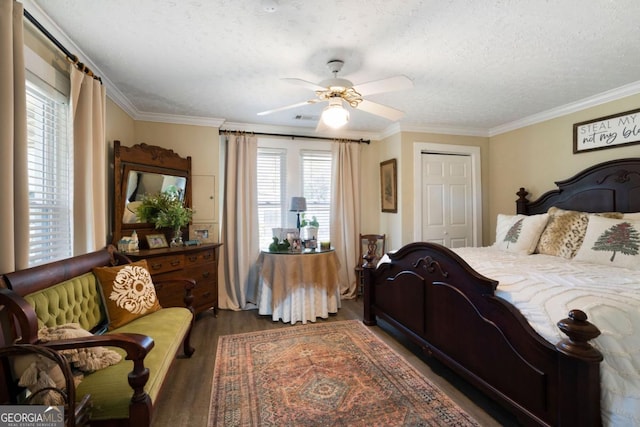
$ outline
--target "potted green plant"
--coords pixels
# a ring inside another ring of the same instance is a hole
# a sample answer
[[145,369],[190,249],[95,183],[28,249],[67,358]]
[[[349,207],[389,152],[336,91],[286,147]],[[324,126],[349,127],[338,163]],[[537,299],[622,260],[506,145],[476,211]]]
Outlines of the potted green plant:
[[154,223],[156,229],[165,228],[170,228],[173,232],[173,237],[171,241],[171,246],[182,246],[182,227],[186,226],[191,220],[193,215],[193,209],[185,207],[179,192],[161,192],[156,194],[143,196],[141,203],[136,210],[136,214],[142,222]]
[[312,240],[317,241],[317,234],[319,226],[319,222],[317,220],[316,216],[312,216],[312,219],[307,219],[304,212],[301,216],[301,220],[300,224],[301,230],[301,239],[306,242]]

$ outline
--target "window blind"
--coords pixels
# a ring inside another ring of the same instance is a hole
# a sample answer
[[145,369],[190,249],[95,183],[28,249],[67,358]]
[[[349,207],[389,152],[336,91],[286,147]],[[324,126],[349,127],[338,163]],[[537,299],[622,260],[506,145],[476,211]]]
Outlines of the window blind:
[[259,234],[260,248],[267,248],[272,241],[272,228],[278,228],[283,227],[283,211],[285,204],[285,159],[286,151],[279,149],[259,149],[257,158],[258,198]]
[[68,132],[68,104],[53,94],[48,93],[32,83],[27,82],[28,171],[29,191],[29,217],[30,223],[29,248],[29,265],[33,266],[72,256],[73,229],[72,224],[72,151],[70,138]]
[[316,217],[320,226],[318,232],[318,239],[321,241],[330,241],[330,209],[332,160],[331,153],[326,151],[318,151],[304,150],[300,152],[301,160],[301,175],[303,196],[306,198],[307,210],[304,215],[308,218]]

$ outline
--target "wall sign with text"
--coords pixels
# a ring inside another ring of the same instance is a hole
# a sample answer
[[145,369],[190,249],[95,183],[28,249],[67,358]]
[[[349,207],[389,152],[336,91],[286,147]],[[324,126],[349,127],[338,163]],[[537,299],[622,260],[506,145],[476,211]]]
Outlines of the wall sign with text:
[[575,124],[573,126],[573,153],[578,153],[588,151],[610,148],[623,145],[640,143],[640,109],[629,111],[600,118]]

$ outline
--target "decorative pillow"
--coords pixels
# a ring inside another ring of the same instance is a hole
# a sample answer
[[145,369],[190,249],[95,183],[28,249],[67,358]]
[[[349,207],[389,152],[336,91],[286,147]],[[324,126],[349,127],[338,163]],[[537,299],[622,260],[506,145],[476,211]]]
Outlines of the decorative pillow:
[[[66,386],[65,378],[59,365],[52,360],[39,354],[29,354],[15,357],[13,361],[13,367],[16,377],[19,378],[19,386],[25,387],[33,394],[45,388],[55,388],[59,390],[65,390]],[[54,390],[46,390],[32,397],[31,403],[36,404],[52,406],[64,405],[64,398],[62,394]]]
[[109,320],[109,330],[113,330],[147,314],[161,309],[150,274],[148,270],[146,259],[133,263],[115,267],[99,267],[92,269],[101,286]]
[[[72,367],[86,373],[90,373],[102,369],[120,362],[121,358],[120,354],[104,347],[99,346],[97,347],[86,347],[75,349],[61,350],[60,353],[64,355]],[[38,337],[43,342],[56,341],[56,340],[88,337],[94,335],[85,330],[77,323],[70,323],[50,328],[43,328],[38,331]]]
[[601,264],[625,267],[632,269],[640,269],[640,222],[626,219],[612,219],[594,216],[590,219],[582,246],[575,256],[576,260],[588,261]]
[[622,217],[624,219],[636,220],[640,220],[640,212],[635,212],[633,213],[624,213]]
[[498,214],[497,218],[496,235],[496,240],[493,246],[506,251],[531,254],[535,249],[541,234],[547,223],[548,218],[548,214],[534,215],[530,216],[522,215],[510,215]]
[[617,218],[621,218],[623,214],[616,212],[593,214],[583,212],[566,210],[554,207],[548,209],[549,219],[546,227],[540,237],[536,250],[537,253],[557,256],[569,259],[573,258],[582,244],[589,220],[590,216],[599,216]]

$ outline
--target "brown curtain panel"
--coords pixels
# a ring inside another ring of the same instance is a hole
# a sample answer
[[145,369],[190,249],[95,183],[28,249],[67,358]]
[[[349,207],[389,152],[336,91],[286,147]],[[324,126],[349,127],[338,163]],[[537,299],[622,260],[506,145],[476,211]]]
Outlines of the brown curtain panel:
[[29,214],[28,207],[27,144],[25,71],[23,47],[23,9],[22,4],[12,0],[0,0],[0,193],[3,201],[0,205],[0,236],[2,236],[2,256],[0,256],[0,274],[28,267]]
[[70,70],[71,78],[71,100],[73,123],[74,155],[74,256],[97,250],[105,246],[107,242],[107,154],[105,128],[106,92],[102,83],[72,65]]
[[339,275],[341,286],[341,296],[346,299],[355,298],[357,290],[355,271],[356,261],[359,255],[360,211],[360,144],[336,141],[333,145],[332,153],[333,177],[333,187],[331,193],[331,243],[339,257],[340,265]]
[[219,286],[219,307],[225,309],[240,310],[257,308],[257,269],[256,262],[260,253],[257,196],[257,137],[242,134],[225,136],[223,143],[225,151],[225,176],[221,238],[223,244],[221,261],[224,277],[224,286]]

